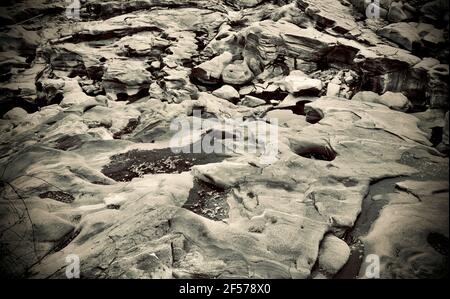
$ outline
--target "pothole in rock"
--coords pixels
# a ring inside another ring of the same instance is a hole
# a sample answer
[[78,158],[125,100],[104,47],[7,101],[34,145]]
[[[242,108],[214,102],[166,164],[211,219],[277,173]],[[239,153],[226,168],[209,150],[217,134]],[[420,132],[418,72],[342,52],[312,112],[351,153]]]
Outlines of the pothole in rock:
[[70,194],[60,191],[49,191],[39,194],[39,197],[42,198],[49,198],[60,202],[67,203],[71,203],[73,202],[75,198]]
[[311,124],[315,124],[319,122],[323,117],[323,116],[319,111],[312,109],[307,109],[307,111],[305,111],[305,108],[303,104],[303,109],[306,116],[306,121]]
[[105,207],[108,209],[112,209],[116,210],[120,209],[121,206],[118,204],[109,204]]
[[146,89],[141,89],[134,95],[128,95],[128,94],[124,92],[120,92],[116,94],[117,100],[118,101],[128,101],[128,103],[132,103],[135,102],[140,99],[150,95],[148,90]]
[[305,105],[308,103],[310,103],[310,101],[300,101],[296,103],[294,107],[289,108],[293,113],[297,115],[301,115],[305,116],[306,114],[305,109]]
[[289,93],[284,91],[277,90],[273,92],[268,91],[264,91],[260,93],[250,93],[249,96],[257,97],[257,98],[265,100],[269,104],[271,100],[282,101],[289,95]]
[[211,79],[211,81],[207,81],[199,79],[205,76],[204,71],[199,68],[194,67],[191,71],[189,78],[192,83],[195,84],[200,91],[207,91],[211,92],[223,86],[223,83],[218,80],[215,80]]
[[193,153],[192,151],[188,153],[176,153],[172,148],[163,148],[165,149],[145,150],[134,150],[112,156],[109,164],[103,167],[102,173],[115,181],[123,182],[130,181],[134,178],[141,177],[146,174],[177,173],[181,173],[190,170],[192,166],[220,162],[229,156],[213,153]]
[[38,107],[42,107],[56,104],[60,104],[64,98],[64,96],[62,92],[58,92],[53,96],[48,98],[47,96],[38,96],[35,102],[36,103]]
[[192,189],[190,191],[188,199],[182,207],[202,216],[212,220],[219,221],[228,218],[229,206],[226,200],[226,190],[220,188],[204,182],[199,180],[194,180],[194,184]]
[[325,161],[332,161],[336,158],[337,154],[331,147],[332,146],[314,145],[308,145],[310,146],[306,146],[295,148],[294,151],[297,155],[310,159],[320,160]]
[[427,241],[433,248],[435,250],[441,254],[448,257],[449,245],[449,239],[445,236],[439,233],[429,233],[427,237]]

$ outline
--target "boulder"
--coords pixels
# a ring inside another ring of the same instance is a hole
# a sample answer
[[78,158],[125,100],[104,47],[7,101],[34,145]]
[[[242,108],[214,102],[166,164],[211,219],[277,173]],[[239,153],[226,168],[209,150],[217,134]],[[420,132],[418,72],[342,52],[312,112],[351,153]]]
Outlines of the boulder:
[[314,93],[318,94],[322,90],[323,86],[322,81],[318,79],[314,79],[310,78],[300,71],[293,71],[287,76],[281,80],[280,84],[281,88],[291,93],[299,93],[303,92],[310,93]]
[[347,262],[349,258],[350,254],[350,249],[346,242],[340,239],[333,235],[329,234],[324,237],[321,243],[318,259],[318,264],[319,268],[328,274],[332,275],[337,273]]
[[422,43],[421,38],[416,27],[415,27],[409,23],[399,22],[401,23],[396,23],[388,25],[379,30],[378,34],[390,40],[408,50],[411,51],[420,49],[422,47]]
[[16,107],[7,112],[3,115],[3,119],[6,119],[14,121],[20,121],[24,119],[28,115],[27,111],[19,107]]
[[403,111],[405,112],[412,108],[412,105],[406,96],[401,93],[387,92],[382,95],[381,96],[373,92],[369,91],[362,91],[353,96],[352,100],[357,101],[376,103],[384,105],[394,110]]
[[394,110],[402,111],[405,112],[411,109],[412,105],[408,98],[401,93],[387,92],[382,95],[381,95],[379,99],[379,103],[384,105]]
[[226,99],[227,100],[232,101],[240,98],[240,95],[238,91],[233,87],[229,85],[225,85],[221,87],[220,88],[213,91],[212,94],[220,98]]
[[409,17],[407,13],[403,9],[403,3],[401,2],[393,2],[390,6],[387,18],[391,23],[395,23],[402,22],[408,19]]
[[253,108],[267,104],[266,103],[266,101],[262,99],[252,96],[247,95],[247,96],[244,97],[240,103],[240,105],[241,105]]
[[192,71],[192,76],[200,82],[206,84],[214,84],[219,82],[221,76],[224,69],[232,60],[232,54],[229,52],[225,52],[220,55],[193,68]]
[[242,85],[247,83],[253,79],[253,74],[245,61],[236,61],[226,66],[223,70],[222,75],[222,79],[224,83],[235,85]]
[[151,80],[150,78],[151,74],[145,69],[148,67],[144,61],[128,59],[115,59],[108,63],[107,69],[103,76],[103,86],[107,94],[114,99],[126,99],[130,96],[134,96],[142,92],[147,92],[150,86]]

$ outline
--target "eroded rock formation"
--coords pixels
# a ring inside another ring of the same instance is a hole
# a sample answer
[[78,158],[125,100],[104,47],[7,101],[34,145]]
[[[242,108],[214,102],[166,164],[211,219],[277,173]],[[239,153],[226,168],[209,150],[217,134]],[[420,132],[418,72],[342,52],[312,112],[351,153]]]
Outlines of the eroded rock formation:
[[[378,18],[366,18],[366,1],[306,0],[289,1],[93,0],[81,1],[80,19],[68,18],[65,1],[28,1],[5,7],[1,15],[0,50],[0,249],[1,277],[65,278],[66,255],[75,254],[80,257],[82,278],[302,278],[365,277],[365,257],[374,253],[382,259],[380,276],[400,278],[449,276],[441,266],[448,257],[448,62],[448,1],[381,1]],[[261,163],[261,153],[271,145],[258,140],[252,146],[259,150],[249,152],[234,136],[241,132],[249,140],[249,133],[237,126],[237,131],[218,125],[239,120],[248,125],[264,124],[277,132],[275,159],[269,163]],[[169,142],[177,133],[172,126],[175,119],[191,124],[203,119],[204,128],[182,136],[184,148],[200,145],[211,132],[219,145],[234,149],[226,154],[176,152]]]

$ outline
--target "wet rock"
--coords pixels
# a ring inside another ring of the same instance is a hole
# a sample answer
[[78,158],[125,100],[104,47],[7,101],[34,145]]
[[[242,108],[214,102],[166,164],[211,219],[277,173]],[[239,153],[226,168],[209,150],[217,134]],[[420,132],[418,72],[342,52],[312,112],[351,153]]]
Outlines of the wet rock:
[[64,151],[73,149],[78,147],[87,139],[85,135],[79,134],[81,135],[75,135],[71,136],[69,135],[63,136],[57,139],[55,142],[56,143],[55,148],[59,149]]

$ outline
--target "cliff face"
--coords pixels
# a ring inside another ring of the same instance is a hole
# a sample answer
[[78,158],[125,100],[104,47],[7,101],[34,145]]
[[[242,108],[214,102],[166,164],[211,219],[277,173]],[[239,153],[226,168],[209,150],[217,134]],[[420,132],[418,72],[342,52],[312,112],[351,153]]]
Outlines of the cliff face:
[[[447,275],[445,265],[448,243],[448,1],[374,1],[370,6],[363,0],[238,1],[146,0],[113,1],[87,0],[73,2],[70,11],[65,1],[23,1],[2,4],[0,40],[0,251],[1,274],[5,277],[65,277],[66,256],[74,254],[80,258],[81,276],[88,278],[299,278],[366,277],[366,257],[374,254],[379,257],[381,278],[438,277]],[[205,145],[213,142],[218,150],[208,151]],[[188,124],[189,130],[180,130],[179,124]]]

